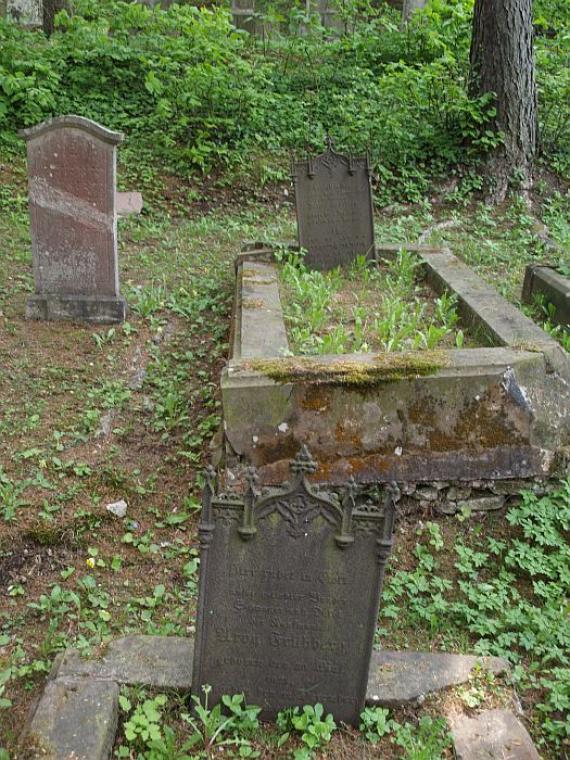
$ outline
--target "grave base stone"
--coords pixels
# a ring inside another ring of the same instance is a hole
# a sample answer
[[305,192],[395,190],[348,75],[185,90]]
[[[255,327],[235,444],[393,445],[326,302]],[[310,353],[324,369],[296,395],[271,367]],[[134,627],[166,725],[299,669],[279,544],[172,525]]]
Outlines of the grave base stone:
[[35,320],[54,321],[63,320],[92,323],[110,324],[125,321],[127,314],[127,303],[123,297],[111,298],[80,296],[73,296],[67,297],[51,295],[33,295],[27,301],[25,315],[27,319]]

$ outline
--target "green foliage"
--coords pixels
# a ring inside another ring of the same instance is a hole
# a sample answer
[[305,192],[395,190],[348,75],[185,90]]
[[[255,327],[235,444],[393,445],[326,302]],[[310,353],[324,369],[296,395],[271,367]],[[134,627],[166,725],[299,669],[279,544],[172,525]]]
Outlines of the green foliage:
[[408,722],[401,726],[396,724],[394,742],[405,751],[407,760],[437,760],[443,757],[446,749],[452,746],[452,741],[447,729],[446,721],[442,719],[434,719],[428,716],[421,716],[417,728]]
[[324,709],[322,704],[318,703],[314,705],[306,705],[302,708],[296,707],[279,712],[276,721],[278,728],[283,732],[280,739],[280,744],[284,743],[289,737],[291,731],[299,734],[304,746],[294,753],[295,760],[304,760],[313,756],[313,751],[328,743],[337,727],[331,714],[324,715]]
[[546,739],[555,745],[570,736],[570,723],[568,719],[570,662],[570,622],[567,614],[570,583],[570,546],[567,539],[570,526],[570,481],[566,480],[557,492],[540,498],[530,492],[524,492],[520,506],[512,507],[507,514],[507,521],[520,532],[520,537],[505,541],[489,538],[485,541],[474,539],[469,544],[459,539],[454,548],[459,578],[455,584],[440,575],[438,553],[443,549],[432,528],[427,530],[433,554],[423,541],[415,549],[416,568],[410,571],[396,571],[385,588],[383,616],[400,620],[404,614],[410,624],[426,626],[431,633],[452,639],[466,629],[473,637],[475,651],[481,654],[502,656],[515,665],[530,660],[530,669],[515,668],[515,674],[521,688],[539,689],[544,694],[540,708],[544,716],[541,729]]
[[246,705],[244,695],[222,696],[222,703],[209,708],[208,699],[211,690],[211,686],[203,686],[204,705],[197,696],[192,695],[193,706],[193,714],[183,713],[182,717],[189,725],[193,731],[187,745],[203,750],[209,756],[210,751],[215,747],[234,746],[238,748],[239,757],[257,757],[248,738],[259,728],[258,716],[261,710],[259,707]]
[[375,745],[384,736],[388,734],[394,729],[395,725],[394,721],[389,719],[389,710],[378,707],[366,707],[361,716],[360,730],[364,735],[367,741]]
[[[0,132],[4,139],[13,141],[13,131],[55,114],[77,113],[126,132],[129,138],[122,155],[134,150],[143,163],[156,163],[180,175],[248,162],[246,156],[269,150],[276,153],[277,161],[285,148],[322,147],[326,132],[331,134],[341,148],[369,149],[381,182],[379,193],[386,197],[385,184],[397,187],[400,193],[417,198],[426,187],[430,170],[441,170],[450,163],[463,162],[495,145],[498,138],[487,128],[492,111],[488,97],[472,101],[466,91],[470,3],[434,4],[431,12],[403,31],[390,8],[351,9],[351,33],[332,39],[311,23],[304,34],[275,35],[268,44],[260,45],[232,27],[227,9],[185,5],[163,11],[149,9],[140,3],[77,1],[73,17],[60,13],[58,31],[47,41],[41,33],[27,31],[0,21]],[[287,24],[292,30],[299,24],[298,10],[292,10]]]
[[[420,264],[418,257],[403,248],[380,269],[377,264],[360,255],[348,271],[337,268],[327,272],[310,270],[304,265],[301,257],[282,256],[281,276],[286,288],[284,303],[284,311],[294,352],[305,354],[334,354],[369,351],[371,345],[382,351],[434,349],[453,333],[458,320],[455,296],[444,294],[435,300],[432,314],[428,313],[426,301],[420,295],[420,286],[416,279]],[[352,306],[352,320],[340,303],[339,292],[347,287],[347,280],[356,304]],[[455,337],[456,344],[462,343],[463,335],[459,330]],[[372,293],[373,303],[369,303]]]

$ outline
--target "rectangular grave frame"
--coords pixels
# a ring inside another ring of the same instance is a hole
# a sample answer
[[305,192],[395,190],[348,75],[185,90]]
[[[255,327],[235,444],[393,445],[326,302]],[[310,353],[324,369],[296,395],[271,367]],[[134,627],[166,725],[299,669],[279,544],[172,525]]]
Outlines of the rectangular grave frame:
[[[292,479],[278,488],[257,491],[255,469],[248,470],[248,487],[242,498],[230,493],[216,493],[216,471],[210,467],[207,471],[200,526],[200,582],[193,670],[193,692],[198,695],[205,685],[211,686],[210,703],[218,703],[224,694],[244,693],[247,702],[262,707],[262,720],[273,720],[281,709],[319,702],[339,720],[357,725],[364,707],[385,568],[392,548],[397,488],[391,484],[385,491],[382,506],[357,503],[357,486],[351,478],[346,485],[342,498],[312,485],[308,479],[317,466],[304,446],[290,464]],[[263,549],[263,541],[280,534],[287,533],[287,553],[282,554],[284,566],[280,568],[270,549]],[[307,540],[316,544],[307,561],[287,563],[295,549],[302,551]],[[346,585],[349,599],[336,599],[328,589],[338,583]],[[237,605],[232,602],[231,590],[237,577],[244,587],[237,590]],[[311,562],[328,578],[320,586]],[[266,559],[266,569],[253,565],[257,553]],[[251,601],[251,608],[242,614],[242,599]],[[261,609],[260,618],[250,617],[250,611]],[[312,530],[321,534],[309,538]],[[330,531],[325,539],[323,526]]]
[[[489,347],[395,354],[357,354],[302,357],[285,357],[286,337],[278,291],[278,279],[270,245],[244,251],[237,259],[237,277],[229,361],[221,377],[224,435],[223,457],[231,482],[240,482],[245,465],[257,466],[263,484],[279,483],[286,476],[287,460],[304,440],[319,463],[318,481],[333,484],[342,483],[352,474],[359,483],[409,482],[418,483],[479,481],[512,483],[515,494],[527,481],[563,477],[569,472],[565,452],[570,443],[570,360],[560,345],[446,249],[406,245],[420,256],[422,273],[436,292],[456,293],[461,318],[488,337]],[[377,259],[395,256],[400,247],[383,245],[376,250]],[[262,267],[262,276],[255,275],[255,267]],[[260,342],[259,319],[264,323]]]

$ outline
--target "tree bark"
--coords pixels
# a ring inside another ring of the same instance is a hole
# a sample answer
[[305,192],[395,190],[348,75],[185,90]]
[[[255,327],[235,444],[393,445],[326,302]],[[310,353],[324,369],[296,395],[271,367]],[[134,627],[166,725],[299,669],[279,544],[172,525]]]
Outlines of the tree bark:
[[43,24],[42,24],[44,33],[49,37],[53,34],[55,27],[55,17],[58,12],[65,8],[67,4],[67,0],[43,0]]
[[537,100],[533,48],[532,0],[475,0],[470,57],[470,94],[476,97],[489,92],[495,93],[495,127],[503,133],[505,143],[493,153],[488,168],[496,180],[495,199],[500,200],[504,198],[509,187],[527,191],[532,185],[532,174],[537,142]]
[[411,18],[413,13],[417,10],[424,8],[427,0],[403,0],[402,9],[402,19],[406,24]]

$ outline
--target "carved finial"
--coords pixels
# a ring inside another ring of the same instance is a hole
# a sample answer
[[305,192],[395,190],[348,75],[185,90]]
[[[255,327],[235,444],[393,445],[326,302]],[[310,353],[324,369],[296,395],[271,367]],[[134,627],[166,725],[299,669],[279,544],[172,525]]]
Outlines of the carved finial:
[[327,146],[327,150],[330,152],[334,152],[334,143],[332,138],[328,133],[325,139],[325,141]]
[[307,473],[309,474],[315,472],[317,468],[317,464],[313,459],[306,445],[303,445],[299,452],[291,463],[290,468],[293,473]]
[[250,490],[254,492],[255,486],[259,480],[259,476],[255,467],[249,466],[251,467],[247,467],[245,474],[245,479],[247,483]]
[[210,464],[206,468],[205,472],[206,486],[210,491],[213,495],[215,492],[216,480],[217,476],[217,472],[215,468]]

